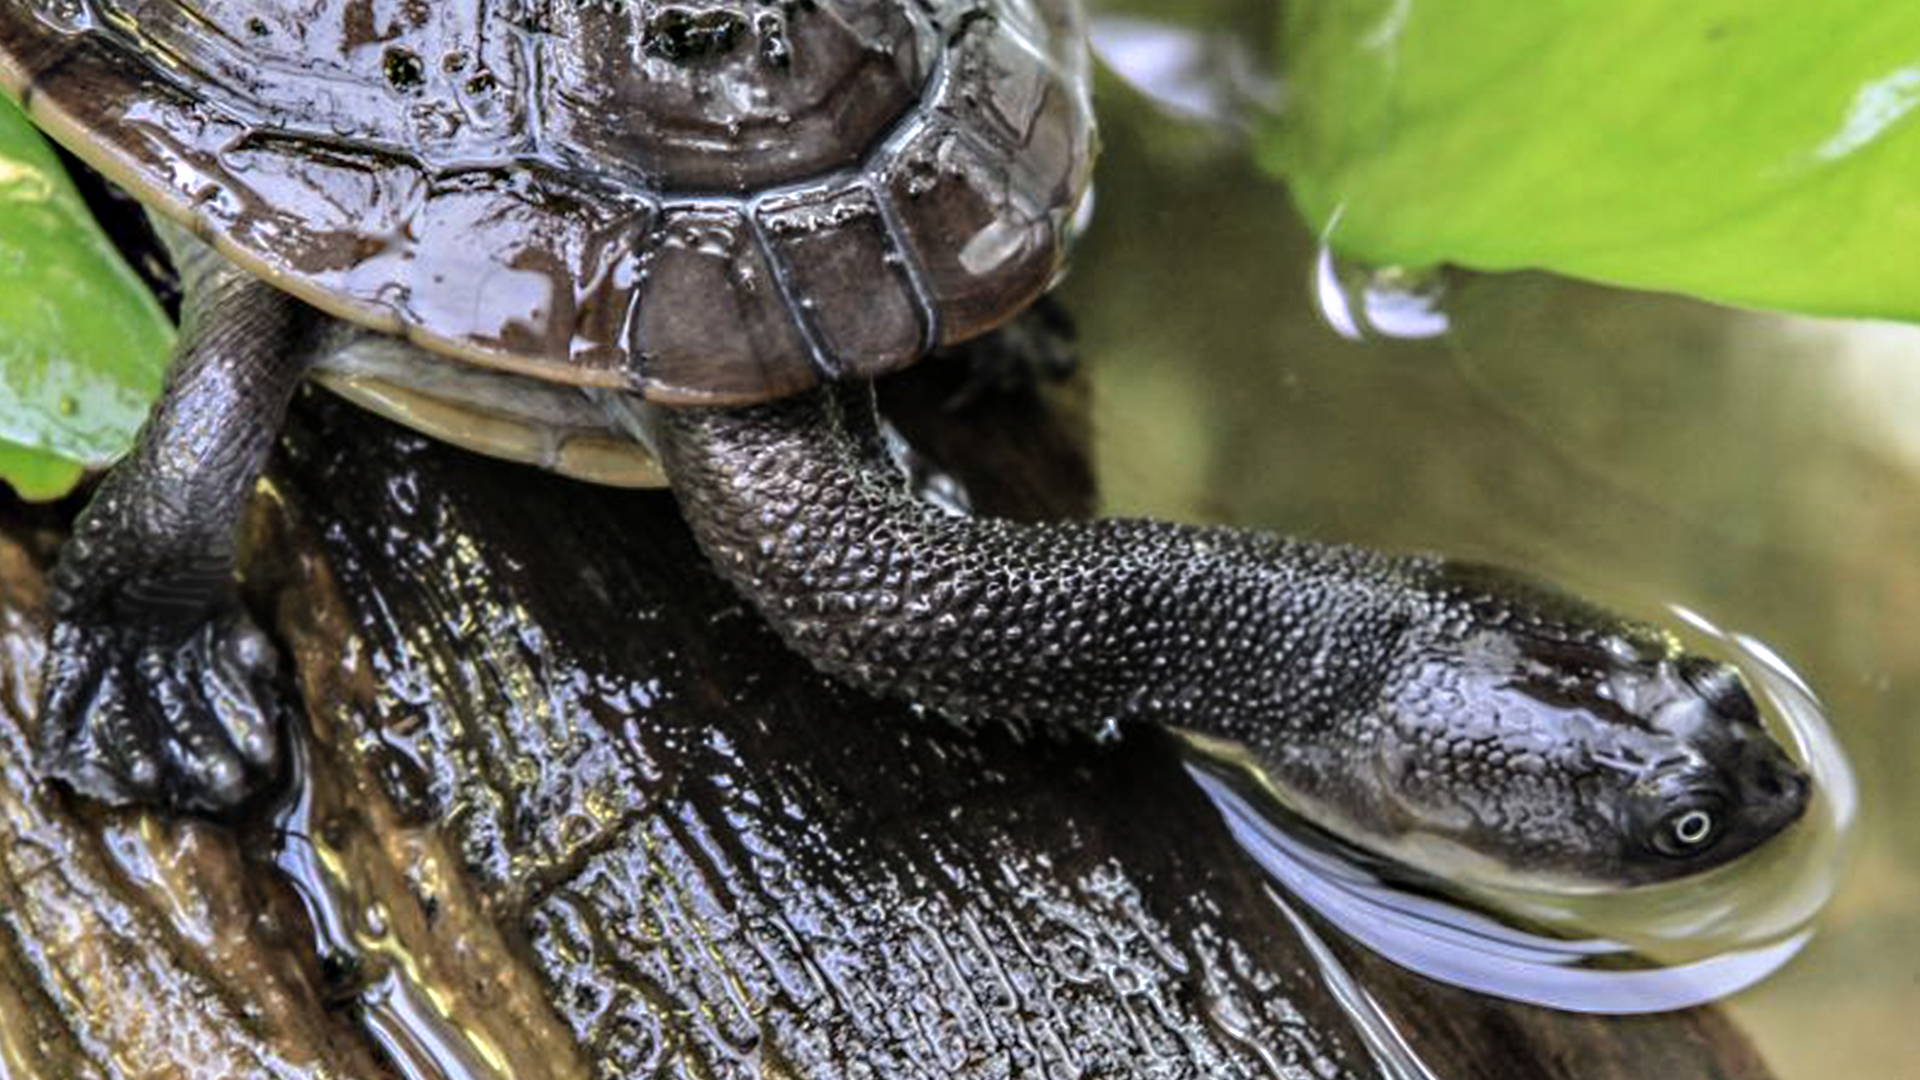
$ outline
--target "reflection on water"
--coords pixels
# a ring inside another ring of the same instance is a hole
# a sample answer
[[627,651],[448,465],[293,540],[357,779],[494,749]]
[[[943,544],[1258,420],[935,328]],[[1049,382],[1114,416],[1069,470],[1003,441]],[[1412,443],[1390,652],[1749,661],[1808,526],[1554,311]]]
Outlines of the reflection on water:
[[[1805,930],[1765,945],[1671,965],[1642,963],[1627,944],[1604,937],[1561,937],[1533,931],[1440,893],[1429,894],[1394,879],[1390,872],[1274,813],[1273,804],[1243,793],[1236,784],[1205,767],[1193,767],[1191,773],[1220,810],[1234,836],[1285,891],[1359,943],[1402,966],[1436,980],[1494,996],[1571,1011],[1618,1014],[1661,1012],[1690,1007],[1746,989],[1793,957],[1812,933]],[[1285,896],[1275,896],[1276,904],[1291,916]]]
[[[1434,1073],[1413,1049],[1375,998],[1351,973],[1310,922],[1301,916],[1285,895],[1270,893],[1273,902],[1300,938],[1317,966],[1324,986],[1350,1019],[1377,1065],[1390,1080],[1437,1080]],[[1195,772],[1196,778],[1201,779],[1206,774]]]
[[[1255,171],[1232,140],[1169,117],[1111,78],[1099,87],[1106,151],[1099,170],[1101,205],[1066,286],[1096,390],[1102,481],[1112,511],[1230,522],[1403,550],[1428,549],[1531,569],[1645,612],[1675,602],[1766,639],[1815,687],[1860,772],[1860,815],[1856,863],[1797,961],[1731,1004],[1783,1080],[1911,1074],[1909,1028],[1920,967],[1920,735],[1910,704],[1920,700],[1920,373],[1920,329],[1745,313],[1676,298],[1592,287],[1540,274],[1453,277],[1441,305],[1452,329],[1437,338],[1348,342],[1326,328],[1311,283],[1318,242],[1294,221],[1284,190]],[[1271,6],[1215,0],[1190,6],[1131,4],[1199,22],[1246,12],[1256,41]]]
[[1157,20],[1110,14],[1091,19],[1089,29],[1093,50],[1107,70],[1128,83],[1158,107],[1171,114],[1242,132],[1250,128],[1258,112],[1277,105],[1278,87],[1263,71],[1247,43],[1233,35],[1188,29]]
[[1415,339],[1437,337],[1451,329],[1451,322],[1441,304],[1444,297],[1443,276],[1440,272],[1413,272],[1398,268],[1374,269],[1344,265],[1323,240],[1315,259],[1314,291],[1322,316],[1336,333],[1350,341],[1359,342],[1371,337]]
[[329,988],[337,1006],[350,1005],[388,1064],[405,1080],[495,1080],[508,1075],[499,1052],[476,1025],[465,1024],[450,1009],[451,994],[434,982],[392,928],[393,917],[361,866],[365,854],[350,851],[351,846],[371,843],[363,822],[343,826],[338,808],[337,778],[316,776],[308,760],[309,749],[303,738],[293,741],[292,780],[273,813],[274,861],[304,907],[313,931],[313,949],[330,970]]
[[1670,1011],[1713,1001],[1750,987],[1791,960],[1813,936],[1815,918],[1840,884],[1858,805],[1852,772],[1810,690],[1770,650],[1744,636],[1723,634],[1692,612],[1681,615],[1745,673],[1771,729],[1815,780],[1815,798],[1802,822],[1752,854],[1706,874],[1653,886],[1618,891],[1555,893],[1466,880],[1426,881],[1352,849],[1298,821],[1255,771],[1203,744],[1190,770],[1244,848],[1285,890],[1341,931],[1396,963],[1441,981],[1484,993],[1570,1011],[1619,1014]]

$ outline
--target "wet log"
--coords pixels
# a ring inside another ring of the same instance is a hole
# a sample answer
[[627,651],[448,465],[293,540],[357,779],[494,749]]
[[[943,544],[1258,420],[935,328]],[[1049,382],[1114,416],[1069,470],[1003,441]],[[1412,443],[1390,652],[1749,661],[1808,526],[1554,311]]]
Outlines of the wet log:
[[28,740],[45,624],[44,569],[58,534],[48,517],[0,502],[0,1074],[12,1078],[197,1080],[223,1077],[283,1080],[384,1076],[384,1067],[354,1023],[320,996],[304,916],[286,889],[243,852],[240,834],[219,825],[131,813],[102,813],[34,780]]
[[[591,489],[428,443],[314,393],[304,398],[264,492],[249,548],[248,587],[288,651],[309,730],[287,795],[233,826],[100,811],[33,783],[24,755],[55,518],[0,503],[0,1058],[8,1076],[591,1077],[1374,1077],[1385,1073],[1314,953],[1287,923],[1164,737],[1144,731],[1107,744],[960,728],[838,687],[795,660],[701,562],[665,494]],[[1438,1078],[1766,1078],[1768,1071],[1716,1010],[1626,1021],[1566,1016],[1454,992],[1342,946],[1335,951]],[[955,389],[936,371],[890,395],[911,431],[968,486],[982,509],[1024,517],[1084,512],[1091,492],[1075,439],[1036,398],[995,395],[956,412],[938,407]]]

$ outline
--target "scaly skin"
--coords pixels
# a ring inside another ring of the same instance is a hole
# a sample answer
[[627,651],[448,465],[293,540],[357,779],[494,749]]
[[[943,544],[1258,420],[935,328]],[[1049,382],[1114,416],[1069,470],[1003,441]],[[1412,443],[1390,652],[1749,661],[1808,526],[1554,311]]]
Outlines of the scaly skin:
[[[1806,806],[1807,780],[1762,731],[1751,701],[1725,666],[1681,654],[1666,636],[1514,576],[1439,560],[1299,542],[1253,532],[1135,520],[1030,525],[958,516],[917,501],[864,437],[870,408],[863,391],[828,391],[749,410],[645,408],[642,421],[694,531],[717,567],[764,613],[792,647],[834,676],[959,717],[1009,717],[1033,727],[1093,730],[1135,722],[1170,724],[1246,747],[1276,782],[1328,826],[1363,844],[1418,860],[1413,840],[1437,840],[1532,881],[1591,887],[1648,882],[1704,869],[1744,852],[1795,820]],[[1709,813],[1709,834],[1699,839],[1674,836],[1689,810]]]
[[[1665,635],[1498,571],[1225,529],[1125,520],[1027,525],[956,515],[917,500],[886,456],[866,387],[818,391],[776,405],[734,410],[643,407],[639,424],[662,459],[694,531],[714,561],[795,648],[827,672],[867,688],[959,717],[1013,719],[1036,729],[1100,731],[1137,722],[1167,723],[1244,746],[1304,812],[1347,838],[1444,875],[1468,859],[1537,884],[1607,887],[1660,880],[1718,865],[1777,833],[1805,810],[1809,782],[1761,729],[1753,704],[1729,668],[1682,654]],[[57,621],[43,699],[45,768],[91,796],[218,812],[241,804],[276,770],[281,754],[274,650],[236,602],[231,582],[236,522],[298,380],[338,339],[337,324],[179,241],[187,291],[185,328],[165,392],[130,459],[117,467],[83,515],[55,573]]]
[[237,601],[233,583],[236,530],[245,502],[280,426],[292,393],[313,360],[328,321],[319,313],[219,260],[203,247],[178,246],[185,292],[181,338],[162,393],[131,454],[110,472],[77,522],[52,575],[56,618],[41,696],[43,770],[87,795],[111,802],[149,802],[202,811],[227,810],[243,801],[279,768],[282,741],[274,648]]

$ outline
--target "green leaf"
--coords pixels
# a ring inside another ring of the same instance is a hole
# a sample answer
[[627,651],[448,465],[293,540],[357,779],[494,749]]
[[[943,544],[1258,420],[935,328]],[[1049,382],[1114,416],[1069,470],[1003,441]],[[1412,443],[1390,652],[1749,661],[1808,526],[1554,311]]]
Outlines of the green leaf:
[[72,490],[85,472],[82,465],[47,453],[0,441],[0,473],[21,497],[28,500],[52,500],[63,496]]
[[1920,3],[1861,0],[1300,0],[1285,6],[1281,45],[1288,92],[1283,108],[1262,137],[1262,159],[1287,177],[1299,206],[1342,254],[1375,264],[1427,265],[1448,262],[1489,270],[1538,267],[1619,284],[1684,292],[1737,304],[1837,314],[1920,318],[1920,17]]
[[26,498],[55,498],[72,488],[84,468],[105,465],[125,451],[158,390],[172,338],[172,327],[143,283],[122,261],[67,178],[56,156],[15,107],[0,99],[0,477]]

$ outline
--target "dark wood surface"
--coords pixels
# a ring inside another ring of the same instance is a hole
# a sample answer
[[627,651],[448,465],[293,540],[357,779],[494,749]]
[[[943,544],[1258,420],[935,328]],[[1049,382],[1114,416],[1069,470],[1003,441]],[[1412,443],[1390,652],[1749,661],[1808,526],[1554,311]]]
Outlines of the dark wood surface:
[[[1099,745],[967,730],[835,687],[793,659],[701,563],[665,494],[589,489],[431,444],[316,395],[306,396],[259,503],[247,584],[288,650],[311,728],[293,791],[234,828],[101,812],[34,785],[23,759],[46,567],[59,516],[0,503],[0,1046],[32,1075],[85,1076],[1323,1077],[1382,1075],[1320,973],[1162,737]],[[1768,1077],[1744,1039],[1714,1010],[1630,1020],[1567,1017],[1444,989],[1348,949],[1343,957],[1439,1079]],[[983,508],[1023,516],[1084,512],[1091,493],[1078,439],[1033,398],[992,395],[957,413],[935,407],[956,392],[938,371],[888,394],[927,448],[958,470]]]

